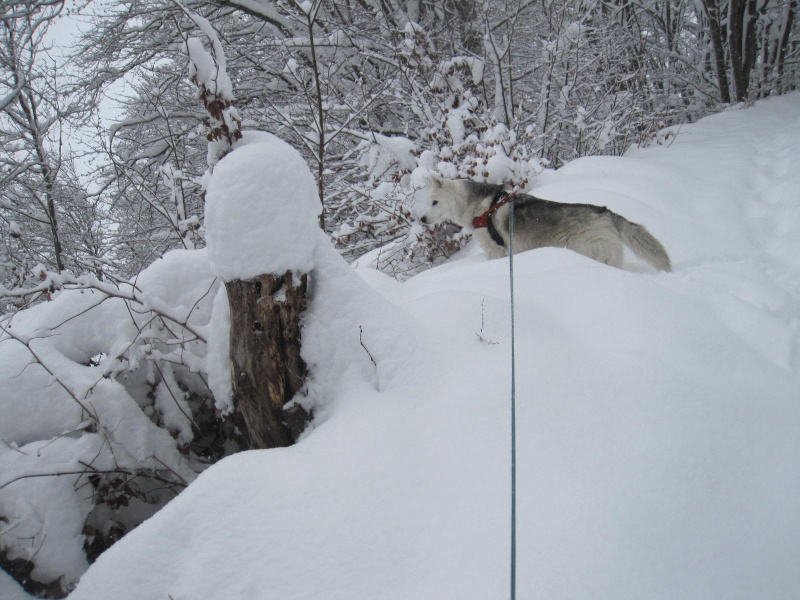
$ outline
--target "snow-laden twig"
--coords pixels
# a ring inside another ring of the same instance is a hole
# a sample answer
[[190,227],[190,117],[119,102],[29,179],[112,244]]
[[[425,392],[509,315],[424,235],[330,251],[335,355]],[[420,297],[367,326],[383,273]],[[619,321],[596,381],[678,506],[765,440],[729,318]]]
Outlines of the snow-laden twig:
[[[34,478],[49,477],[59,477],[73,475],[83,476],[87,474],[95,475],[110,474],[119,474],[131,476],[135,476],[139,474],[138,470],[129,468],[99,469],[91,468],[91,464],[80,462],[86,468],[79,470],[57,471],[45,473],[40,473],[20,475],[0,485],[0,490],[4,489],[17,481]],[[186,487],[187,483],[173,470],[165,465],[166,470],[168,470],[181,480],[180,482],[166,479],[160,476],[155,472],[151,470],[147,470],[148,477],[172,485],[182,487]],[[156,457],[152,457],[163,465],[164,463]]]
[[373,365],[377,367],[377,363],[372,355],[366,346],[363,341],[363,327],[359,325],[359,339],[361,347],[363,348],[369,357]]
[[[48,271],[42,273],[42,282],[36,286],[29,288],[17,288],[9,290],[0,286],[0,298],[8,297],[13,298],[40,295],[44,293],[51,293],[57,290],[66,289],[96,290],[104,294],[108,298],[117,298],[129,302],[136,307],[135,312],[140,314],[151,312],[178,325],[188,331],[198,340],[205,342],[205,337],[188,323],[189,316],[194,306],[184,315],[180,314],[171,307],[154,298],[149,298],[133,283],[124,283],[130,289],[126,290],[121,286],[102,281],[92,275],[75,276],[67,271],[58,272]],[[105,298],[83,311],[86,312],[105,300]]]
[[0,322],[0,331],[21,344],[28,350],[35,360],[35,364],[39,364],[51,377],[53,381],[59,385],[81,408],[85,414],[89,415],[94,421],[99,423],[99,419],[96,413],[87,407],[85,403],[80,400],[70,387],[65,384],[44,361],[40,355],[32,348],[31,342],[39,338],[24,339]]

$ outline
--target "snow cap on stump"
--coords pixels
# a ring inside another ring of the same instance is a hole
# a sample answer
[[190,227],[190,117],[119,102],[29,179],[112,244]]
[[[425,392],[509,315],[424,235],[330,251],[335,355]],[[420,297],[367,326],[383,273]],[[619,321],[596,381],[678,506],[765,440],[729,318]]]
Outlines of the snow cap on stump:
[[319,237],[318,219],[321,209],[315,180],[302,156],[286,142],[267,132],[245,132],[235,149],[217,164],[209,180],[206,195],[206,220],[208,255],[213,273],[226,281],[250,279],[263,274],[282,274],[289,270],[299,274],[312,270],[314,248]]

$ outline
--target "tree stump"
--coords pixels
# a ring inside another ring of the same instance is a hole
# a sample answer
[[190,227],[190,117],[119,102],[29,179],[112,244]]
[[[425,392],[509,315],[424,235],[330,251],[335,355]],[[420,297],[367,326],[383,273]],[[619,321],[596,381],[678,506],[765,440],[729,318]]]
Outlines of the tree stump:
[[246,446],[255,449],[282,447],[292,445],[305,425],[308,415],[300,406],[285,411],[285,406],[302,387],[307,370],[301,355],[300,318],[306,307],[307,275],[296,277],[290,270],[282,275],[265,274],[249,280],[236,280],[225,283],[231,309],[230,350],[233,399],[242,419],[246,435]]

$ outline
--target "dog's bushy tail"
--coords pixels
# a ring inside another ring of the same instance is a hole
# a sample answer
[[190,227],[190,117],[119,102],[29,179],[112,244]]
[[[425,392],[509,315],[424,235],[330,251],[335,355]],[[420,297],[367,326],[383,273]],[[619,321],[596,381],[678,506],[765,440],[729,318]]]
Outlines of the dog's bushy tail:
[[668,272],[672,270],[670,258],[662,244],[643,226],[629,221],[623,217],[612,212],[612,220],[624,244],[630,248],[637,257],[659,270]]

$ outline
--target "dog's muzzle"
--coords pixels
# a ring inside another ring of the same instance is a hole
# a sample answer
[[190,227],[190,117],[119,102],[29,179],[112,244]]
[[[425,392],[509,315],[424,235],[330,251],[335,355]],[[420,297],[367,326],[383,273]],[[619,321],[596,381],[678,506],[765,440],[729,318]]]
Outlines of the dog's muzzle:
[[428,224],[428,218],[425,216],[421,216],[419,220],[424,224]]

